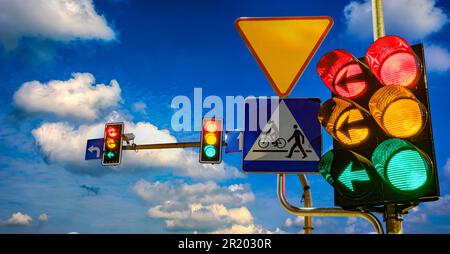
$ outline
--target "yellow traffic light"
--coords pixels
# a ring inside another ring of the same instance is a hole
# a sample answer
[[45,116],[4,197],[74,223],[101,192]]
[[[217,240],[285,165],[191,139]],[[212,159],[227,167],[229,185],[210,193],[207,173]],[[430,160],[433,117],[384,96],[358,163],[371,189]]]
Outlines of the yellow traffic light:
[[369,113],[364,109],[355,103],[349,100],[334,97],[324,103],[321,108],[318,115],[319,121],[329,134],[343,145],[348,146],[356,146],[366,142],[370,135],[370,127],[367,120],[370,118]]
[[416,98],[412,92],[401,86],[397,85],[395,86],[387,86],[380,89],[372,96],[369,102],[369,108],[372,115],[381,128],[390,136],[400,138],[409,138],[414,136],[421,132],[425,125],[427,112],[423,104]]

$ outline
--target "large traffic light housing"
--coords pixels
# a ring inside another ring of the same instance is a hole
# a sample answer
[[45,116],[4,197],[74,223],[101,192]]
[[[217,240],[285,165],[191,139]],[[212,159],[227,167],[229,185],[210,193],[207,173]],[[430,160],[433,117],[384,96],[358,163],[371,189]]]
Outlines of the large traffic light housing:
[[121,123],[109,123],[105,124],[104,135],[104,142],[102,160],[102,165],[107,166],[112,166],[121,164],[122,150],[122,140],[124,125],[121,121]]
[[423,48],[421,44],[410,47],[403,39],[397,36],[385,36],[373,43],[369,48],[364,58],[357,59],[344,50],[334,50],[322,57],[317,67],[319,75],[325,84],[332,92],[332,98],[324,103],[318,115],[319,120],[326,130],[333,138],[333,150],[324,154],[319,165],[319,169],[325,178],[335,189],[335,205],[349,209],[368,208],[391,203],[409,205],[424,201],[436,200],[439,196],[439,188],[431,122],[431,118]]
[[222,159],[222,146],[223,126],[222,119],[210,118],[204,118],[202,123],[202,127],[200,148],[199,157],[200,155],[199,162],[202,163],[208,163],[212,164],[221,163]]

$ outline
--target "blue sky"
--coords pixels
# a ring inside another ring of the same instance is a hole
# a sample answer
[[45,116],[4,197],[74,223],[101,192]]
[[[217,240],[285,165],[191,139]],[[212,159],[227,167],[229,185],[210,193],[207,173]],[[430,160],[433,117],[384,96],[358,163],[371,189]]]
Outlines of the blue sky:
[[[100,167],[98,161],[84,161],[85,139],[102,137],[102,125],[109,120],[126,120],[125,130],[137,134],[137,143],[193,141],[200,139],[197,132],[175,132],[171,130],[172,100],[177,94],[192,97],[196,87],[203,88],[203,96],[274,96],[272,88],[244,44],[234,26],[237,17],[296,16],[332,16],[334,25],[292,93],[290,97],[319,97],[324,101],[330,97],[329,91],[316,74],[315,67],[320,57],[332,49],[342,48],[362,57],[372,41],[371,32],[370,1],[199,1],[140,1],[124,0],[44,1],[29,2],[0,0],[0,12],[5,18],[0,21],[0,118],[2,122],[0,139],[0,233],[25,233],[160,233],[183,232],[299,232],[302,228],[302,220],[286,213],[277,202],[275,175],[241,175],[241,154],[225,154],[223,164],[216,166],[198,165],[196,150],[126,152],[123,165],[115,169]],[[419,0],[385,1],[386,33],[404,36],[411,44],[425,43],[428,80],[438,169],[442,196],[440,201],[421,205],[405,216],[405,233],[450,233],[450,164],[448,122],[445,104],[450,91],[448,84],[450,64],[448,19],[450,7],[445,1]],[[373,231],[365,221],[351,219],[314,218],[316,233],[367,233]],[[320,175],[310,175],[314,207],[330,207],[334,205],[332,189]],[[300,185],[296,176],[288,176],[288,197],[300,206]],[[84,189],[80,185],[94,186],[100,189],[98,196]],[[331,138],[324,132],[324,150],[331,148]]]

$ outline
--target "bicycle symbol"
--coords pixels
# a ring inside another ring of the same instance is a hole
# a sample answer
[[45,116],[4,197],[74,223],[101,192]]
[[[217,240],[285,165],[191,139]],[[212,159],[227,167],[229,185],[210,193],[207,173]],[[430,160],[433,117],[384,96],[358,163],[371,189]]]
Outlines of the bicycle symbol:
[[266,138],[261,138],[258,142],[258,146],[263,149],[268,147],[271,144],[276,147],[282,149],[280,148],[284,148],[286,146],[287,142],[285,139],[280,137],[281,138],[279,138],[272,142]]

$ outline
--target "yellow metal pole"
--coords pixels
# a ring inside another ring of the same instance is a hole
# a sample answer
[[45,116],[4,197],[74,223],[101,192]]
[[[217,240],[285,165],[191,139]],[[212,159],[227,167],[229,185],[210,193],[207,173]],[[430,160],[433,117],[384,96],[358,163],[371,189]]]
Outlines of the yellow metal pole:
[[[312,198],[311,193],[310,186],[307,179],[305,174],[298,174],[299,178],[302,185],[303,191],[304,207],[307,208],[311,208],[312,206]],[[312,216],[305,216],[304,219],[304,233],[307,234],[312,234],[313,232]]]
[[385,36],[385,32],[384,21],[383,13],[382,0],[372,0],[372,17],[373,31],[374,41],[384,36]]

